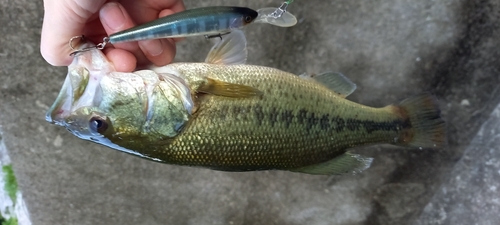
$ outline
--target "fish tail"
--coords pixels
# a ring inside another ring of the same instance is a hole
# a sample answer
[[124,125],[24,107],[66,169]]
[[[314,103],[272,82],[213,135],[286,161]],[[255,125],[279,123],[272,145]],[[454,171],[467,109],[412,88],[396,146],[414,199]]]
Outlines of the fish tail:
[[445,123],[441,118],[437,99],[432,95],[428,93],[424,93],[404,100],[399,104],[399,107],[395,107],[399,112],[401,116],[409,121],[409,128],[402,131],[402,136],[399,140],[398,146],[400,145],[423,148],[442,148],[446,146],[446,130]]

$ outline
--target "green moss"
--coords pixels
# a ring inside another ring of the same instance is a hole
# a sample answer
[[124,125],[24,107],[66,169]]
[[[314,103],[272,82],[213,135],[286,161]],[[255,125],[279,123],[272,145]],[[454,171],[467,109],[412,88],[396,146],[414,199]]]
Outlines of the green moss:
[[2,171],[4,172],[5,176],[5,187],[4,187],[10,197],[15,204],[16,201],[16,194],[18,187],[15,175],[14,174],[12,167],[12,165],[7,165],[2,167]]
[[18,225],[18,221],[17,218],[12,217],[8,220],[6,220],[0,221],[1,222],[0,225]]

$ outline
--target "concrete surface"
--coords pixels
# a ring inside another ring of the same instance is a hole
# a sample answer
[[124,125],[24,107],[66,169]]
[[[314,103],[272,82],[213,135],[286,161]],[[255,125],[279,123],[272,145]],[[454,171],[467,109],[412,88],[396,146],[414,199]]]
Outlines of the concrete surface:
[[483,125],[469,147],[468,147],[460,161],[458,161],[446,182],[440,187],[431,201],[427,204],[417,224],[490,224],[492,225],[500,223],[500,192],[499,188],[500,172],[500,104],[492,113],[490,117]]
[[[472,172],[485,165],[484,158],[498,158],[499,147],[487,144],[479,145],[473,138],[499,102],[500,40],[500,0],[434,0],[318,1],[295,1],[289,8],[299,19],[299,25],[288,29],[254,24],[246,29],[249,45],[249,63],[274,67],[299,74],[305,72],[340,71],[357,83],[358,89],[349,99],[372,106],[383,106],[424,91],[430,91],[440,99],[444,119],[448,122],[449,148],[437,151],[406,149],[383,145],[356,149],[356,151],[376,158],[371,168],[357,176],[316,176],[276,171],[241,173],[229,173],[154,163],[77,139],[62,128],[48,124],[44,119],[45,112],[56,96],[66,74],[66,68],[51,67],[39,55],[39,40],[43,14],[42,1],[18,1],[0,0],[0,128],[29,211],[33,224],[333,224],[429,224],[425,217],[440,215],[436,210],[451,211],[468,219],[461,220],[442,220],[434,224],[488,224],[492,205],[478,204],[473,207],[460,207],[455,204],[467,204],[467,197],[444,203],[441,185],[449,192],[464,191],[479,199],[490,197],[498,192],[478,191],[500,186],[498,176],[484,176],[482,182],[453,188],[453,180],[465,149],[470,149],[467,154],[481,154],[466,165]],[[211,46],[202,38],[191,38],[179,44],[176,61],[202,61]],[[236,5],[256,8],[277,6],[282,2],[269,0],[247,1],[217,1],[186,1],[187,8],[211,5]],[[500,170],[500,165],[493,163],[488,171]]]

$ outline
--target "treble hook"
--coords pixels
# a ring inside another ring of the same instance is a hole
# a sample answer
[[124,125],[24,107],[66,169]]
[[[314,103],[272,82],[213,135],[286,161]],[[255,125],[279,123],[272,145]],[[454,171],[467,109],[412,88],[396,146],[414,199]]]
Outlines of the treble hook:
[[292,1],[286,1],[284,2],[277,8],[276,9],[274,12],[269,15],[270,16],[276,19],[281,17],[283,14],[284,13],[285,13],[288,6]]
[[79,50],[75,48],[74,49],[73,42],[76,39],[86,40],[85,39],[83,35],[80,36],[76,36],[72,37],[69,41],[69,45],[72,50],[74,50],[70,55],[70,56],[74,56],[79,53],[92,50],[95,49],[101,50],[105,48],[106,44],[109,43],[109,37],[105,37],[103,38],[103,42],[97,44],[97,45],[84,48]]
[[205,39],[208,40],[213,38],[217,38],[217,37],[221,39],[219,40],[222,40],[222,36],[232,33],[230,32],[224,32],[226,33],[222,33],[211,35],[205,35]]

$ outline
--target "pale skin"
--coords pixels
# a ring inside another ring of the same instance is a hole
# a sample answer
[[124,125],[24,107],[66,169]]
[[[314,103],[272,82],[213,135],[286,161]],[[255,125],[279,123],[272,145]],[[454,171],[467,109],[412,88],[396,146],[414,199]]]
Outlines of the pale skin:
[[[69,47],[68,42],[72,37],[82,35],[96,44],[102,42],[102,38],[109,35],[164,16],[183,11],[185,8],[182,0],[121,0],[117,1],[97,0],[44,0],[44,7],[45,11],[41,39],[41,54],[47,62],[55,66],[66,66],[70,64],[73,57],[69,55],[73,50]],[[153,64],[157,66],[162,66],[171,62],[175,55],[175,39],[159,39],[135,42],[121,43],[108,47],[103,50],[107,58],[114,64],[116,71],[131,72],[139,65]]]

